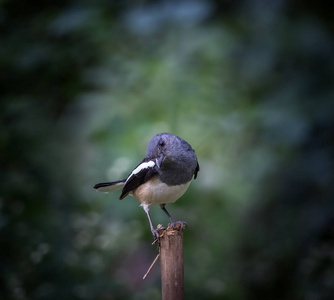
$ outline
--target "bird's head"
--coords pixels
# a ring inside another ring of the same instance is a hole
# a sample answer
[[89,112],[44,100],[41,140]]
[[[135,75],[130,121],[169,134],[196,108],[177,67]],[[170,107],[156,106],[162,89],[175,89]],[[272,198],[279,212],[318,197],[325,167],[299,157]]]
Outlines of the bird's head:
[[189,158],[196,159],[195,151],[192,148],[186,141],[179,137],[169,133],[159,133],[153,137],[149,143],[147,148],[146,157],[157,160],[156,161],[159,168],[163,162],[165,164],[176,162],[176,163],[182,160]]

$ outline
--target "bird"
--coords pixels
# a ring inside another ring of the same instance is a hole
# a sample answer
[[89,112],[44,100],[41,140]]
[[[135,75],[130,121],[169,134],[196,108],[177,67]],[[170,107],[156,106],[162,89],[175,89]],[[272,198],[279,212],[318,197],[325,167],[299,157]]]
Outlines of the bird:
[[106,193],[121,189],[120,201],[129,195],[133,196],[141,203],[140,205],[146,213],[154,240],[159,240],[160,237],[157,229],[153,226],[149,212],[151,205],[160,205],[161,209],[165,212],[171,222],[169,227],[174,228],[176,224],[180,224],[182,229],[188,225],[183,221],[175,221],[166,209],[166,204],[175,202],[185,193],[189,186],[192,179],[196,179],[200,169],[197,157],[194,150],[188,142],[181,138],[173,134],[165,132],[154,135],[148,144],[145,157],[132,171],[126,178],[115,181],[98,183],[93,186],[97,191]]

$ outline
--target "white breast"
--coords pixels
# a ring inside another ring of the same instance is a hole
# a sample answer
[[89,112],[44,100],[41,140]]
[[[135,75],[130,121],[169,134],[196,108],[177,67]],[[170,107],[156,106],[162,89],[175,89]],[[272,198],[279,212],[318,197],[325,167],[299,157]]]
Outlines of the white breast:
[[169,186],[166,184],[159,181],[155,176],[154,178],[143,184],[131,192],[136,199],[143,204],[152,205],[157,205],[169,203],[174,202],[182,196],[188,188],[190,184],[190,182],[181,185],[175,186]]

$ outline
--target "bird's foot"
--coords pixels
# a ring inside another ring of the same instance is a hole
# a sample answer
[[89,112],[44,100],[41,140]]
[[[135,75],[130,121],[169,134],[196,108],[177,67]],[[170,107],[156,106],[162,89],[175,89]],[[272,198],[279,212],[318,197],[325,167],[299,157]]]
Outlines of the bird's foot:
[[180,228],[183,229],[187,227],[188,226],[186,222],[184,221],[173,221],[175,222],[171,222],[169,225],[169,227],[173,229],[178,225],[180,225]]
[[160,238],[160,237],[159,233],[157,229],[153,229],[151,230],[154,240],[154,242],[158,241]]
[[159,224],[156,229],[152,228],[151,231],[153,235],[154,240],[152,244],[155,244],[156,242],[160,243],[160,236],[159,231],[167,229],[164,227],[160,224]]

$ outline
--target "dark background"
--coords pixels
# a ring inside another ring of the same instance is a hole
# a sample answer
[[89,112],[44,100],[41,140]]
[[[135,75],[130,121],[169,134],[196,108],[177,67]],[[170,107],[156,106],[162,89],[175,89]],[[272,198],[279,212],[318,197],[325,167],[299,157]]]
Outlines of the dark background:
[[[334,137],[333,80],[334,76],[333,1],[287,0],[269,1],[109,1],[103,0],[71,1],[43,1],[7,0],[0,3],[0,87],[1,91],[0,118],[0,299],[160,299],[160,276],[158,264],[144,282],[142,278],[156,254],[156,247],[151,245],[152,237],[145,214],[133,197],[118,201],[118,193],[106,195],[97,193],[91,188],[95,183],[125,177],[144,155],[147,143],[155,133],[169,131],[186,139],[197,152],[201,168],[198,178],[180,201],[167,207],[175,219],[186,220],[189,225],[184,234],[186,299],[334,299],[334,206],[333,155]],[[167,225],[168,219],[157,206],[151,209],[153,223]]]

